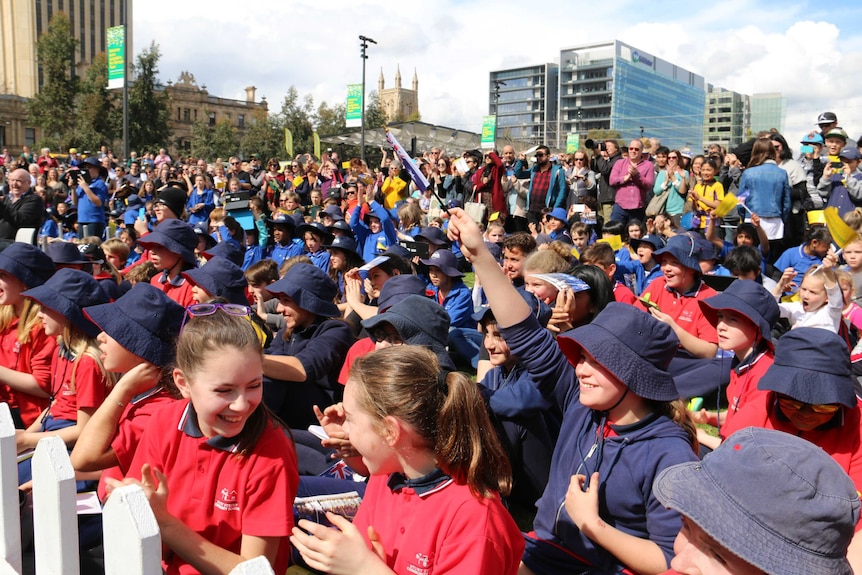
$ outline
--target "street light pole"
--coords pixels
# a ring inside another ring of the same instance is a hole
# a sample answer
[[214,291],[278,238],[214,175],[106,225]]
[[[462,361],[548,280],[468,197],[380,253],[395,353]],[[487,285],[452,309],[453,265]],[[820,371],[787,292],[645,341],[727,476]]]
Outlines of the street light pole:
[[361,118],[361,159],[364,164],[365,162],[365,118],[366,96],[365,83],[366,85],[366,66],[365,64],[368,57],[366,51],[369,43],[377,44],[376,41],[363,35],[358,35],[361,42],[362,76],[362,95]]
[[494,86],[494,109],[495,121],[494,138],[494,142],[495,150],[497,147],[497,137],[499,117],[499,113],[498,106],[500,86],[507,86],[506,82],[502,80],[493,80]]

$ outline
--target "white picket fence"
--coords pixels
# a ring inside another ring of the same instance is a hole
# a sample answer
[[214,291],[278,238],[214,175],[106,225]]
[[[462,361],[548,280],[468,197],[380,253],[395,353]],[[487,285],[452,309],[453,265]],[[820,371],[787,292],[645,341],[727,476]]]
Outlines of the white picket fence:
[[[39,441],[32,461],[35,568],[37,575],[79,575],[79,558],[75,476],[64,443],[59,437],[48,437]],[[103,510],[105,575],[161,575],[161,542],[158,526],[142,488],[135,486],[126,486],[113,492]],[[0,575],[20,575],[22,571],[22,549],[17,474],[17,457],[14,425],[7,405],[3,402],[0,406],[0,539]],[[230,575],[273,575],[273,570],[265,557],[259,557],[239,564]]]

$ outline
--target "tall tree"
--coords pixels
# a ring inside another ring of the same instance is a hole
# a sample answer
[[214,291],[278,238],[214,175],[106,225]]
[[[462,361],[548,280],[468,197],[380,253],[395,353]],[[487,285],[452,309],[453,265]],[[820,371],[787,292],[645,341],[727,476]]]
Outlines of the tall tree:
[[381,105],[377,91],[371,91],[369,94],[368,100],[365,111],[365,129],[370,130],[379,129],[386,125],[387,121],[385,113]]
[[239,138],[237,129],[233,126],[228,118],[223,118],[218,121],[212,134],[212,150],[211,155],[205,156],[215,158],[219,157],[226,158],[236,154],[239,147]]
[[103,52],[94,57],[93,61],[80,85],[80,91],[76,99],[76,125],[70,143],[78,148],[96,150],[102,145],[113,147],[114,142],[121,137],[122,123],[122,111],[116,91],[108,91],[107,58]]
[[307,95],[301,100],[295,86],[291,86],[282,103],[281,116],[283,127],[290,129],[293,136],[294,154],[313,153],[313,129],[311,121],[314,112],[312,95]]
[[247,158],[251,154],[255,153],[265,160],[273,157],[278,158],[285,158],[284,135],[282,126],[278,118],[262,110],[258,110],[254,113],[251,124],[241,139],[240,148],[242,155]]
[[58,11],[51,19],[46,32],[41,35],[37,42],[37,61],[41,76],[42,84],[37,95],[28,104],[28,112],[31,122],[42,130],[42,143],[55,148],[65,149],[75,121],[75,100],[78,88],[77,78],[72,75],[77,40],[73,37],[68,16]]
[[137,57],[134,68],[135,80],[129,90],[129,137],[130,149],[141,152],[167,146],[171,135],[168,125],[168,109],[169,95],[159,86],[158,75],[158,62],[161,55],[158,46],[154,41],[148,49],[143,50]]

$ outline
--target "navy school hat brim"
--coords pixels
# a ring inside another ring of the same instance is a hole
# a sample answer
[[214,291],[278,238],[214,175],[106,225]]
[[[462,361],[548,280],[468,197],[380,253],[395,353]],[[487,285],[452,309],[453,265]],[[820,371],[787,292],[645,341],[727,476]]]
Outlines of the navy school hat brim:
[[[42,307],[52,310],[67,319],[77,328],[93,339],[100,333],[101,329],[84,314],[83,307],[104,304],[110,301],[109,297],[92,275],[84,271],[66,268],[58,271],[55,275],[44,284],[25,291],[22,295],[37,302]],[[68,296],[74,295],[74,299]]]
[[56,267],[52,260],[43,252],[35,246],[21,242],[14,242],[0,252],[0,270],[7,272],[21,281],[26,288],[33,288],[44,284],[56,271]]
[[[727,290],[704,300],[699,301],[699,305],[707,320],[714,326],[718,324],[717,311],[722,310],[730,310],[740,313],[757,326],[761,338],[765,340],[770,348],[774,350],[774,344],[771,338],[771,331],[772,323],[779,318],[779,308],[772,295],[767,292],[768,298],[760,298],[760,304],[766,308],[762,311],[754,307],[751,302],[755,299],[751,286],[745,284],[746,280],[737,280]],[[747,281],[765,292],[765,288],[753,281]]]
[[321,317],[332,318],[340,316],[340,311],[333,301],[337,291],[337,287],[331,279],[319,268],[310,264],[300,264],[292,267],[285,276],[264,288],[273,295],[286,294],[302,309]]
[[163,221],[154,231],[140,239],[137,243],[146,248],[152,245],[158,245],[181,257],[185,262],[195,265],[197,261],[194,252],[198,242],[198,237],[191,226],[181,220],[172,219]]
[[[745,561],[771,575],[849,575],[853,572],[846,558],[846,550],[837,552],[827,548],[837,541],[850,540],[859,511],[859,502],[852,483],[833,460],[813,444],[780,431],[748,427],[730,436],[721,447],[703,460],[671,466],[661,471],[653,484],[653,492],[662,505],[677,511],[700,527],[720,545]],[[817,523],[802,522],[799,529],[810,534],[808,541],[800,542],[799,538],[786,536],[786,526],[799,521],[799,513],[793,510],[795,505],[813,505]],[[771,499],[764,495],[764,486],[789,485],[782,477],[788,477],[794,484]],[[815,475],[818,482],[827,485],[831,492],[820,493],[821,486],[811,482]],[[805,477],[796,472],[795,466],[809,464]],[[831,502],[830,509],[823,511],[816,499]]]
[[169,367],[174,361],[176,350],[176,339],[179,333],[185,311],[183,307],[171,299],[160,290],[149,284],[139,283],[115,302],[85,308],[84,313],[103,331],[131,353],[142,359],[159,367]]
[[224,297],[231,303],[245,305],[249,304],[245,289],[248,284],[242,269],[232,262],[222,256],[215,256],[208,260],[205,265],[182,273],[191,283],[203,289],[212,297]]
[[664,247],[653,252],[653,258],[660,262],[660,257],[664,254],[669,254],[676,258],[684,267],[694,270],[700,274],[700,270],[696,239],[686,234],[680,234],[670,238]]

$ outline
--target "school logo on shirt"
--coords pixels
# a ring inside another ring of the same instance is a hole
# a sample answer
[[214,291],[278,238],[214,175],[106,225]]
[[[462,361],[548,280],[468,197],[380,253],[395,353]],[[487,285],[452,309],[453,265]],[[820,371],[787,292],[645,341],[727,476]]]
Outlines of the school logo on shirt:
[[683,310],[679,317],[678,317],[677,321],[683,321],[691,323],[695,322],[694,321],[693,314],[691,310]]
[[220,499],[215,501],[214,506],[219,509],[226,511],[239,511],[239,505],[237,502],[237,495],[236,490],[230,490],[227,488],[223,488],[220,493]]
[[414,562],[408,563],[407,567],[407,571],[416,575],[426,575],[430,574],[433,566],[433,561],[434,557],[433,552],[430,556],[422,553],[417,553],[414,558]]

